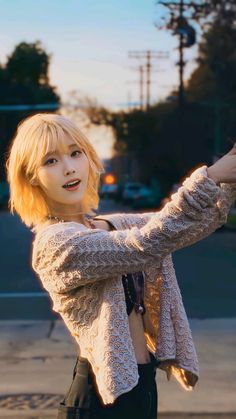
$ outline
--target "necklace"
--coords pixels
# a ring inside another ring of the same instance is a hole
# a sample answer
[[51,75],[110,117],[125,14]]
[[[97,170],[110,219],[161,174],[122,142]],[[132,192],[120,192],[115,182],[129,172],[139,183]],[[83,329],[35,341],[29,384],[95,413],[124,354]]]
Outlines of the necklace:
[[59,222],[65,222],[65,220],[61,219],[56,216],[52,216],[50,213],[47,217],[47,219],[51,220],[55,220]]
[[[67,221],[56,216],[50,215],[52,214],[48,214],[47,219],[51,220],[55,220],[59,223],[67,222]],[[90,220],[89,219],[87,220],[91,228],[96,228],[95,224]]]

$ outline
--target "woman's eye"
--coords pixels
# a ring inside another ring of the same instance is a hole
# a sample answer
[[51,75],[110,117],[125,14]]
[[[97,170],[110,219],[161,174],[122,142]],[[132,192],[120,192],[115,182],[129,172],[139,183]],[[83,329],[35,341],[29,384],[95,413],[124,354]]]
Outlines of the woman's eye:
[[57,159],[54,158],[50,158],[52,159],[49,159],[43,164],[48,165],[55,160]]
[[[83,152],[79,150],[76,150],[72,152],[71,155],[74,156],[78,156]],[[76,154],[77,153],[79,154]]]

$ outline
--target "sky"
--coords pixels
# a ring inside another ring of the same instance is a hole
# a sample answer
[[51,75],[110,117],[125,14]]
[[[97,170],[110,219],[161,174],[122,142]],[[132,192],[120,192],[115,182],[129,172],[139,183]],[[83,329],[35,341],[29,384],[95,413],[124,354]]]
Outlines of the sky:
[[[178,69],[176,65],[178,58],[176,47],[179,40],[167,30],[157,30],[154,24],[161,16],[166,14],[166,8],[156,4],[156,0],[41,0],[37,2],[33,0],[0,0],[1,12],[1,29],[0,62],[4,65],[7,56],[13,51],[15,46],[22,41],[29,42],[41,41],[43,47],[48,54],[52,54],[49,72],[51,84],[55,86],[64,101],[68,100],[70,90],[77,90],[82,95],[96,99],[102,105],[116,109],[127,107],[127,102],[137,102],[139,98],[139,78],[138,65],[145,63],[145,60],[140,60],[128,58],[128,51],[142,51],[151,50],[156,52],[163,51],[169,53],[169,58],[164,60],[152,59],[153,66],[151,92],[151,102],[154,103],[167,95],[169,91],[178,85]],[[185,78],[188,78],[194,66],[194,58],[196,54],[197,47],[185,49],[185,56],[188,62],[185,72]]]
[[[160,17],[166,15],[166,8],[156,4],[156,0],[27,0],[0,0],[1,18],[0,62],[4,65],[8,56],[12,53],[16,45],[22,42],[32,43],[40,39],[43,49],[51,56],[49,71],[50,84],[55,86],[64,104],[68,103],[71,91],[77,91],[81,97],[88,96],[99,104],[114,110],[130,108],[130,104],[139,102],[139,75],[138,66],[146,61],[128,58],[129,51],[140,51],[169,52],[169,57],[164,60],[152,59],[153,70],[151,76],[151,103],[155,103],[167,96],[169,92],[178,86],[178,68],[176,64],[178,60],[178,38],[165,30],[157,30],[154,23],[160,21]],[[107,127],[92,127],[87,134],[91,136],[91,140],[95,145],[99,155],[103,158],[111,158],[113,151],[114,137]],[[195,65],[194,58],[197,53],[197,46],[185,50],[185,57],[187,64],[185,70],[185,80],[189,77]]]

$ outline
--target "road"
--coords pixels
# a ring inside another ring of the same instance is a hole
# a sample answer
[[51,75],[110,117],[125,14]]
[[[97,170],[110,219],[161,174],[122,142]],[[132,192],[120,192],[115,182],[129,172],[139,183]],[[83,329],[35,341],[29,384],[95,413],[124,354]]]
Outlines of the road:
[[[236,232],[228,232],[224,230],[220,230],[207,238],[187,248],[179,250],[173,254],[173,259],[177,277],[182,293],[187,315],[193,318],[236,317],[235,297],[236,293]],[[45,292],[30,265],[33,234],[25,227],[17,216],[13,216],[6,212],[0,212],[0,238],[1,242],[0,263],[0,320],[31,319],[52,319],[60,317],[51,309],[52,304],[50,298]],[[128,207],[119,206],[111,200],[102,199],[98,213],[123,212],[134,212]]]

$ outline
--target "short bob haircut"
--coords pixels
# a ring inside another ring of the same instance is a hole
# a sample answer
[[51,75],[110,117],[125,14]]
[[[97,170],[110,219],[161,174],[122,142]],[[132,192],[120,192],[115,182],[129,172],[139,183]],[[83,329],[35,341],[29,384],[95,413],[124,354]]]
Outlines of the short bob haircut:
[[101,173],[104,173],[104,168],[101,161],[92,145],[88,139],[72,121],[66,117],[58,114],[48,113],[40,113],[27,117],[18,124],[16,133],[9,148],[6,164],[7,172],[7,178],[10,188],[9,208],[11,213],[18,213],[23,222],[29,227],[35,227],[44,221],[50,212],[46,201],[46,197],[42,189],[38,186],[33,184],[37,179],[37,170],[41,163],[46,153],[53,152],[57,149],[65,149],[63,139],[66,134],[74,141],[87,156],[89,163],[89,172],[87,189],[81,205],[81,211],[85,214],[92,216],[98,207],[99,201],[99,196],[98,191]]

